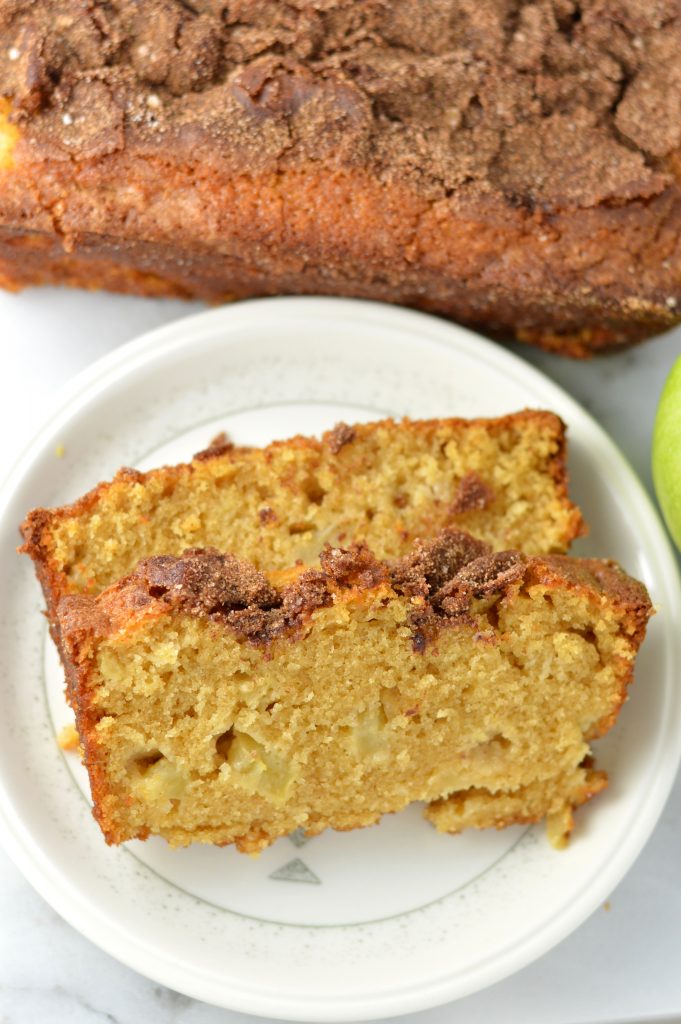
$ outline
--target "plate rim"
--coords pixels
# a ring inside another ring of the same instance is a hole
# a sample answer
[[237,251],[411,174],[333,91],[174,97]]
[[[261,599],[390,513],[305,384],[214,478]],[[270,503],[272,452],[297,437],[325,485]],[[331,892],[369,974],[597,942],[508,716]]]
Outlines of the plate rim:
[[[257,299],[185,316],[144,333],[109,352],[78,373],[58,390],[40,427],[15,460],[0,487],[0,524],[16,490],[34,473],[34,463],[61,425],[82,411],[78,398],[93,400],[113,382],[140,370],[147,362],[190,343],[226,318],[230,332],[238,331],[240,324],[270,315],[299,318],[301,310],[313,319],[329,319],[335,310],[347,329],[355,320],[385,328],[393,325],[404,333],[417,334],[480,359],[486,353],[497,369],[503,370],[562,406],[561,413],[582,421],[598,443],[590,456],[606,456],[613,472],[631,488],[634,520],[647,526],[647,546],[674,568],[663,580],[668,600],[664,647],[669,672],[681,662],[669,632],[675,621],[681,625],[681,585],[675,555],[650,497],[628,461],[598,422],[563,388],[519,356],[463,327],[415,311],[362,300],[295,296]],[[316,998],[281,1011],[279,997],[230,988],[227,1001],[220,985],[184,961],[182,990],[200,1000],[244,1012],[295,1020],[367,1020],[367,1011],[374,1019],[429,1008],[480,990],[524,967],[560,942],[594,911],[600,900],[620,882],[649,839],[671,791],[681,757],[681,696],[665,689],[665,725],[656,738],[658,746],[653,783],[631,838],[615,851],[606,871],[597,870],[580,892],[575,904],[555,922],[549,922],[509,952],[505,952],[493,972],[483,962],[468,972],[468,985],[455,984],[455,974],[418,987],[413,993],[398,992],[394,997],[378,992],[374,998],[350,996],[356,1005],[342,1007],[343,1017],[329,1012],[329,1006]],[[0,816],[7,852],[33,887],[67,921],[100,948],[133,969],[169,987],[176,988],[178,965],[141,942],[134,956],[128,952],[132,944],[130,934],[107,918],[92,916],[93,905],[36,844],[18,809],[13,806],[0,776]],[[484,981],[475,980],[482,971]]]

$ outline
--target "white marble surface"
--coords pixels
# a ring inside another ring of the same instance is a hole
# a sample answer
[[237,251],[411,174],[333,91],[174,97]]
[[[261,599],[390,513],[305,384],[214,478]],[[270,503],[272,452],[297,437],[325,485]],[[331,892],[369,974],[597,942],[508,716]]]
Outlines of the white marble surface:
[[[598,1024],[620,1021],[681,1020],[681,784],[678,780],[664,815],[636,865],[612,895],[607,908],[600,908],[579,930],[535,964],[490,989],[455,1004],[399,1019],[412,1024],[459,1024],[484,1018],[487,1024]],[[25,882],[17,868],[0,852],[0,1023],[13,1024],[35,1021],[45,1024],[145,1021],[149,1024],[234,1024],[254,1018],[210,1007],[153,984],[105,955],[61,920]],[[45,289],[12,296],[0,294],[0,478],[5,474],[56,399],[59,386],[110,348],[152,327],[199,308],[177,302],[159,302]],[[681,349],[680,330],[639,348],[586,364],[569,362],[525,348],[514,348],[583,402],[615,439],[650,489],[649,446],[656,402],[663,380]]]

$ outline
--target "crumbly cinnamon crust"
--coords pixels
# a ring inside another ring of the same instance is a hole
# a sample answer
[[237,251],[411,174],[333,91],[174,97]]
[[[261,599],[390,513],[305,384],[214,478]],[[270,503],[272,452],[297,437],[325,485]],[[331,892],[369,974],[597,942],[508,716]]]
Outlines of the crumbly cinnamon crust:
[[130,614],[147,613],[150,607],[159,603],[193,616],[206,617],[235,631],[242,640],[264,646],[285,635],[294,640],[314,611],[333,603],[335,593],[339,591],[370,592],[385,586],[414,600],[415,609],[411,617],[416,649],[425,650],[418,635],[434,640],[440,629],[469,624],[471,607],[482,598],[502,595],[521,581],[564,584],[598,591],[628,610],[630,635],[640,644],[650,612],[650,602],[644,586],[625,574],[613,561],[556,556],[532,557],[516,551],[496,552],[466,532],[448,528],[429,541],[416,540],[411,554],[390,564],[375,557],[366,544],[353,544],[347,549],[326,545],[319,557],[321,569],[302,570],[291,583],[277,587],[249,561],[211,549],[191,549],[179,556],[156,556],[143,560],[131,575],[102,593],[100,601],[78,595],[62,598],[58,610],[59,622],[68,624],[69,633],[79,628],[105,635],[122,627]]
[[329,448],[334,454],[338,454],[342,447],[352,442],[356,436],[354,428],[345,423],[339,422],[326,436],[326,440]]
[[[86,284],[88,264],[94,284],[217,298],[282,291],[316,291],[374,296],[442,311],[495,331],[514,329],[521,338],[578,354],[635,338],[676,320],[681,220],[677,157],[681,140],[681,7],[678,1],[518,0],[315,0],[298,4],[162,0],[98,2],[0,2],[0,96],[8,97],[20,138],[9,154],[20,175],[8,174],[0,209],[7,239],[0,238],[0,273],[10,285],[53,273]],[[73,256],[48,251],[54,235]],[[130,187],[113,195],[111,183],[124,178]]]
[[408,555],[394,563],[391,569],[393,583],[397,590],[410,596],[428,597],[432,593],[436,593],[443,587],[466,565],[489,554],[491,547],[464,531],[446,530],[431,540],[416,539],[412,550]]
[[495,496],[494,491],[475,472],[471,471],[464,476],[461,481],[452,505],[452,512],[456,514],[472,510],[483,510],[493,503]]
[[13,119],[26,124],[28,137],[54,160],[105,156],[128,147],[189,147],[228,159],[236,170],[273,169],[332,153],[341,163],[363,163],[387,179],[410,180],[420,191],[439,198],[456,189],[503,193],[512,204],[555,208],[652,197],[672,181],[655,163],[681,143],[680,9],[678,3],[637,0],[606,6],[598,0],[543,0],[519,4],[513,0],[360,2],[315,0],[294,6],[241,0],[237,3],[158,0],[78,3],[50,0],[19,4],[5,0],[1,10],[0,94],[13,98]]

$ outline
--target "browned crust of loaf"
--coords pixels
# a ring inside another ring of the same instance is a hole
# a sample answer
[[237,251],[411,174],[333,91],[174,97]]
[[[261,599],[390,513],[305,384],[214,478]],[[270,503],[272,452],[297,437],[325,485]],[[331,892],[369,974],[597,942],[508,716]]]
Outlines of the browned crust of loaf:
[[[126,839],[113,825],[107,812],[107,805],[110,800],[110,789],[104,766],[107,752],[100,749],[96,728],[101,716],[93,703],[94,689],[92,681],[95,665],[94,655],[98,638],[107,633],[110,623],[105,613],[95,608],[91,599],[74,595],[69,600],[69,604],[61,609],[61,623],[55,621],[53,636],[57,642],[65,674],[66,694],[75,714],[83,761],[88,771],[93,806],[92,812],[108,844],[118,844]],[[142,830],[136,838],[147,839],[149,832]]]
[[458,417],[416,421],[405,419],[398,423],[391,419],[351,426],[352,440],[345,439],[343,446],[335,453],[338,425],[319,439],[299,435],[285,441],[276,441],[261,450],[230,445],[199,453],[193,462],[158,468],[144,473],[128,468],[121,469],[111,481],[101,483],[72,504],[53,509],[38,508],[30,512],[21,527],[24,542],[19,550],[33,559],[47,605],[47,614],[53,638],[59,645],[56,612],[59,600],[69,592],[68,581],[54,561],[52,529],[59,520],[82,515],[95,507],[102,496],[113,486],[123,481],[143,483],[160,475],[177,478],[195,473],[195,464],[218,458],[228,465],[244,458],[269,460],[274,450],[292,447],[311,450],[321,456],[329,452],[342,459],[343,447],[358,441],[383,428],[407,429],[415,433],[434,433],[442,427],[456,428],[483,424],[489,431],[501,433],[514,424],[525,422],[534,424],[552,432],[558,449],[549,460],[550,474],[555,482],[559,498],[570,511],[569,531],[565,539],[566,545],[575,537],[586,531],[579,509],[571,503],[568,494],[567,455],[565,425],[555,413],[539,410],[527,410],[497,418],[468,420]]
[[[373,238],[355,228],[355,237],[318,237],[321,229],[310,224],[305,235],[294,241],[288,231],[282,238],[281,217],[273,202],[255,202],[272,188],[272,176],[241,179],[239,195],[219,211],[240,245],[233,253],[210,249],[200,237],[136,238],[90,231],[27,229],[22,203],[5,214],[6,224],[0,226],[0,286],[15,291],[31,285],[51,284],[160,297],[194,298],[216,303],[260,296],[305,294],[363,298],[410,306],[449,317],[498,339],[510,337],[574,359],[620,350],[676,326],[681,299],[677,278],[662,271],[681,234],[681,190],[675,185],[648,202],[633,201],[623,206],[567,211],[547,217],[525,210],[451,209],[445,221],[439,209],[396,185],[378,187],[357,170],[340,173],[332,166],[326,179],[317,167],[302,184],[300,172],[279,172],[276,192],[287,196],[289,224],[301,223],[333,192],[336,207],[347,211],[361,193],[363,204],[390,253],[379,250]],[[167,167],[113,158],[105,159],[100,190],[111,180],[136,181],[142,191],[169,174]],[[177,192],[196,186],[192,167],[173,174]],[[65,187],[71,203],[88,202],[74,183]],[[512,262],[498,258],[504,250],[523,255]],[[217,194],[228,194],[233,181],[216,187]],[[514,268],[521,257],[526,271],[521,277]],[[405,236],[409,223],[417,233],[410,242]],[[313,248],[318,254],[315,260],[303,255]],[[92,170],[76,166],[75,176]]]
[[[100,715],[93,705],[92,678],[97,641],[120,631],[135,629],[136,625],[173,612],[209,617],[217,626],[233,630],[240,642],[249,641],[263,648],[263,657],[272,641],[303,636],[303,628],[317,609],[334,601],[367,603],[379,599],[400,599],[393,586],[401,589],[405,583],[399,570],[375,559],[364,545],[347,550],[327,548],[322,554],[322,570],[306,572],[277,593],[265,576],[248,563],[211,551],[192,551],[179,558],[166,556],[144,560],[135,572],[95,598],[78,594],[63,598],[58,609],[59,634],[69,697],[74,709],[90,777],[96,816],[108,842],[116,843],[130,837],[120,835],[107,817],[108,786],[95,728]],[[442,537],[418,548],[410,580],[418,579],[419,558],[432,581],[424,600],[431,603],[431,619],[439,622],[439,628],[476,629],[459,605],[451,615],[438,604],[438,593],[458,579],[464,579],[469,600],[491,591],[503,597],[537,584],[549,590],[566,587],[578,591],[596,606],[604,602],[612,607],[634,652],[641,645],[652,606],[644,586],[626,575],[615,563],[593,559],[575,560],[564,556],[526,557],[516,552],[501,553],[506,560],[496,578],[488,572],[500,555],[480,554],[480,543],[458,531],[445,531]],[[620,697],[610,713],[594,727],[587,739],[604,734],[614,724],[632,678],[633,661],[619,660]],[[458,561],[443,549],[443,538],[460,554]],[[257,619],[249,636],[248,620],[249,612]],[[527,819],[518,817],[503,824],[522,823]],[[430,554],[435,547],[439,569]],[[451,579],[443,581],[442,570],[449,572]],[[229,578],[227,591],[223,585],[225,572]],[[475,580],[481,580],[482,591],[476,589]],[[585,791],[584,800],[598,790]],[[514,571],[506,571],[509,560]]]

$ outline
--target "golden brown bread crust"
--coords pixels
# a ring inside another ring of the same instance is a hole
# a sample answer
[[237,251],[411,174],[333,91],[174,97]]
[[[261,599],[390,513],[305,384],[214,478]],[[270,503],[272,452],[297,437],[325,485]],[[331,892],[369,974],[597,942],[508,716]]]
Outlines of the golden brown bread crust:
[[663,11],[643,0],[605,6],[600,0],[518,3],[505,0],[312,1],[299,6],[213,0],[189,7],[178,0],[122,0],[88,7],[39,0],[28,7],[0,3],[0,25],[7,44],[0,53],[0,95],[9,98],[12,124],[0,132],[0,281],[10,288],[42,280],[215,300],[285,292],[354,295],[410,304],[571,355],[584,355],[637,340],[677,322],[680,299],[681,196],[678,171],[681,20],[678,0],[669,0]]
[[[594,559],[571,559],[565,556],[527,557],[518,552],[494,553],[467,534],[449,530],[431,541],[419,544],[410,555],[393,566],[379,561],[362,545],[347,550],[327,548],[321,555],[321,570],[308,571],[282,588],[274,586],[250,563],[211,551],[186,552],[185,556],[153,558],[141,563],[132,575],[97,596],[65,596],[57,609],[69,697],[75,712],[91,783],[95,814],[109,843],[125,839],[107,817],[110,789],[96,727],[103,714],[94,702],[94,677],[97,649],[102,640],[175,612],[210,619],[218,629],[230,629],[240,642],[266,648],[283,637],[293,643],[304,635],[304,626],[317,609],[340,603],[369,605],[372,600],[410,600],[416,606],[410,618],[414,638],[420,634],[424,606],[431,617],[427,644],[437,648],[438,631],[470,629],[472,639],[479,643],[478,623],[468,615],[474,604],[484,598],[512,599],[516,592],[539,586],[548,600],[552,592],[575,591],[591,605],[597,622],[600,607],[617,618],[620,635],[626,639],[626,655],[614,654],[620,693],[612,696],[611,711],[588,732],[586,739],[601,736],[613,726],[633,675],[633,656],[642,642],[652,607],[644,586],[626,575],[616,563]],[[478,828],[536,821],[547,813],[545,794],[505,794],[502,804],[494,804],[493,795],[470,791],[433,802],[427,814],[442,831],[456,831],[467,801],[491,800],[490,809],[470,822]],[[605,787],[606,775],[592,770],[591,762],[581,766],[571,788],[571,804],[559,821],[563,833],[570,833],[572,809]],[[259,848],[267,837],[249,837],[239,844],[241,849]],[[457,592],[464,598],[452,608],[442,596]],[[414,644],[414,650],[422,655],[427,646]],[[148,832],[143,828],[135,837],[145,839]]]

